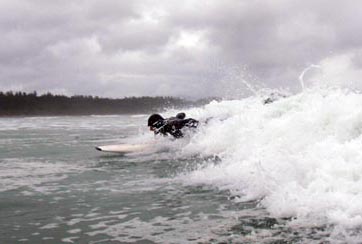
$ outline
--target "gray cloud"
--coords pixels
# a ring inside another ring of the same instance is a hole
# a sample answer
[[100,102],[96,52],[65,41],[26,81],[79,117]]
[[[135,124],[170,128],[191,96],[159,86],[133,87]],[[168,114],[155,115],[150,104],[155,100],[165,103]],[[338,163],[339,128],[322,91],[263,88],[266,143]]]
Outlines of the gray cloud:
[[219,95],[234,95],[244,92],[245,84],[240,81],[244,79],[252,83],[262,83],[270,87],[288,87],[298,89],[298,76],[310,64],[328,64],[328,71],[331,66],[326,60],[348,54],[354,74],[361,74],[357,70],[361,69],[362,32],[360,32],[360,24],[362,20],[362,7],[357,0],[338,1],[316,0],[301,1],[271,0],[181,1],[162,1],[146,0],[124,1],[111,0],[101,1],[87,1],[83,0],[67,2],[55,0],[51,1],[41,0],[2,0],[0,4],[0,34],[2,38],[0,45],[0,90],[48,91],[69,94],[89,94],[114,97],[152,95],[167,95],[193,97],[201,97]]

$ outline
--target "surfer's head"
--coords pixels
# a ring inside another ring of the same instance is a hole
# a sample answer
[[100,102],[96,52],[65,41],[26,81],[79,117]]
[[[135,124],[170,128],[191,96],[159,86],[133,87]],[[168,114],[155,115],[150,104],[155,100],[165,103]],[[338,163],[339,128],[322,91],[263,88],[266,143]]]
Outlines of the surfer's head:
[[162,123],[162,122],[164,119],[161,115],[157,114],[152,114],[148,119],[148,125],[152,131],[153,128],[158,128]]
[[178,119],[184,119],[186,116],[187,115],[183,112],[181,112],[177,114],[176,117]]

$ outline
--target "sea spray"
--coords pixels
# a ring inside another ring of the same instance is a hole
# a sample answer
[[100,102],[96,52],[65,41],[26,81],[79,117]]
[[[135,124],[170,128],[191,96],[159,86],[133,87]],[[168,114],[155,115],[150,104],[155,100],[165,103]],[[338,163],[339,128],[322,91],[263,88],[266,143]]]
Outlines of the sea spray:
[[314,68],[320,69],[323,68],[319,65],[315,65],[313,64],[304,69],[298,78],[302,89],[302,91],[304,91],[306,87],[305,84],[304,77],[307,72]]
[[300,225],[331,225],[347,228],[359,228],[362,224],[362,94],[340,89],[319,89],[306,89],[301,93],[281,99],[270,104],[263,105],[257,96],[239,100],[214,102],[200,109],[195,108],[187,112],[191,115],[196,115],[201,118],[212,117],[199,131],[183,149],[184,153],[197,153],[208,155],[218,155],[221,159],[220,163],[207,166],[195,171],[182,174],[180,178],[188,184],[208,184],[220,189],[229,191],[242,201],[259,199],[263,205],[273,217],[291,217],[296,219]]

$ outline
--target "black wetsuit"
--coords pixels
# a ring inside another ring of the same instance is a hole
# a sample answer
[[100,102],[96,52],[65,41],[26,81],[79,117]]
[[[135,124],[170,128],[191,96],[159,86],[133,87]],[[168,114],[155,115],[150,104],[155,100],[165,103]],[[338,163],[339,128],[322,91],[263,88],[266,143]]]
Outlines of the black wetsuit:
[[175,117],[171,117],[171,118],[160,121],[159,122],[156,126],[157,130],[155,130],[155,134],[169,135],[167,134],[169,134],[176,138],[180,138],[183,137],[183,133],[182,133],[181,129],[185,127],[190,128],[195,128],[198,126],[199,122],[196,120],[191,118],[185,119],[180,119]]

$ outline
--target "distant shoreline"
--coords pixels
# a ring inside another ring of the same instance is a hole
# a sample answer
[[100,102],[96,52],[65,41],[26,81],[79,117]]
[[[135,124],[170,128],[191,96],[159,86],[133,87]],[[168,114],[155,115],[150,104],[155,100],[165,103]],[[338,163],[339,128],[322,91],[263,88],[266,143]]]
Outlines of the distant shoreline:
[[103,115],[126,115],[149,114],[162,111],[171,108],[185,108],[205,105],[216,98],[203,99],[196,101],[191,101],[175,97],[128,97],[120,99],[102,98],[99,97],[78,95],[69,97],[62,95],[55,95],[48,93],[40,96],[35,92],[30,93],[9,91],[7,92],[0,92],[0,117],[33,117],[56,116],[80,116]]
[[90,116],[110,116],[135,115],[145,115],[149,113],[125,113],[123,114],[42,114],[36,115],[38,114],[16,115],[0,115],[0,118],[21,118],[38,117],[71,117]]

